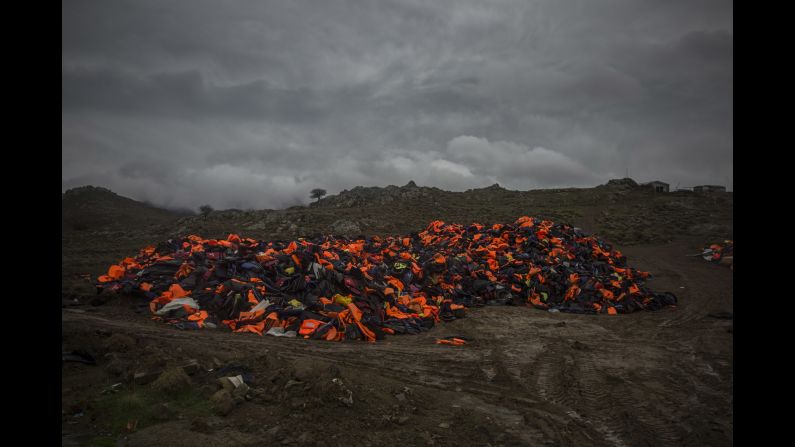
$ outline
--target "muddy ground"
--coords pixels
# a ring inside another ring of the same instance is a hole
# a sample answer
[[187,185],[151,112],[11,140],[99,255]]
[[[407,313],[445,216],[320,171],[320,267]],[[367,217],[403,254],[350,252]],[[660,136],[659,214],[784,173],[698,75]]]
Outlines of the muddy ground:
[[[619,316],[550,313],[522,306],[501,306],[470,310],[466,318],[442,324],[418,336],[395,336],[374,344],[359,342],[336,343],[209,331],[182,331],[151,320],[145,302],[122,296],[102,305],[92,306],[88,295],[64,298],[62,317],[63,351],[86,350],[98,360],[96,365],[68,362],[62,366],[62,445],[198,446],[299,445],[314,446],[595,445],[618,446],[671,445],[732,445],[733,433],[733,324],[730,313],[733,308],[733,272],[728,268],[687,256],[704,243],[696,239],[678,239],[670,243],[621,247],[632,266],[652,272],[651,288],[678,294],[679,307]],[[190,375],[138,385],[128,379],[134,372],[165,370],[193,359],[201,366]],[[219,389],[218,376],[245,374],[251,386],[246,397],[238,393],[236,402],[210,399]],[[434,344],[436,338],[457,334],[474,340],[461,347]]]

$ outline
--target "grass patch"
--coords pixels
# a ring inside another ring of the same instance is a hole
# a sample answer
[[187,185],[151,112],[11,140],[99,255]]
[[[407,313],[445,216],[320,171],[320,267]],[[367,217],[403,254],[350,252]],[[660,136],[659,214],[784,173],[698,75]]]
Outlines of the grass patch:
[[163,421],[162,408],[160,404],[167,404],[169,409],[173,411],[173,417],[180,415],[187,417],[206,416],[212,413],[212,403],[196,389],[188,389],[169,396],[165,396],[152,389],[145,389],[127,390],[114,394],[101,397],[95,404],[97,421],[106,427],[115,434],[127,433],[127,423],[137,420],[137,430]]

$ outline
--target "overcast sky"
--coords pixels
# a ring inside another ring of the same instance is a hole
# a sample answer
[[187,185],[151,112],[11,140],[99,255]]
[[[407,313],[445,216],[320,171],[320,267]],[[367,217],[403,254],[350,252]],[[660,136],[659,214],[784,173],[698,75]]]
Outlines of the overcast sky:
[[357,186],[405,185],[410,179],[421,185],[460,191],[498,183],[510,189],[597,185],[629,173],[637,181],[663,180],[675,187],[702,184],[733,185],[733,30],[731,1],[712,0],[388,1],[324,0],[320,1],[70,0],[63,2],[62,107],[62,189],[89,184],[108,187],[119,194],[165,206],[194,208],[206,202],[217,208],[275,208],[310,202],[309,190],[321,186],[331,194]]

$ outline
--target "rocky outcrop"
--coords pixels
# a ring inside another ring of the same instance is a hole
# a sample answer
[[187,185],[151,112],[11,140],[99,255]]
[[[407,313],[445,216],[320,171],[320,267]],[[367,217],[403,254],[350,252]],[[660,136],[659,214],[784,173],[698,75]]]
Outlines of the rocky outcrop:
[[354,207],[380,205],[386,205],[400,201],[420,199],[425,199],[437,192],[442,192],[438,188],[418,187],[414,181],[410,181],[405,185],[401,187],[392,185],[385,187],[364,187],[358,186],[350,190],[344,190],[338,194],[330,196],[310,205],[311,207],[349,208]]

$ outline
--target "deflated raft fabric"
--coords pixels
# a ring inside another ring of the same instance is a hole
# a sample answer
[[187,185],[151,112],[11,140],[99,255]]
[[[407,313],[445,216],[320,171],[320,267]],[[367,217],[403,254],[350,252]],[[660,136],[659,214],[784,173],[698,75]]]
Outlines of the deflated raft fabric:
[[467,308],[493,304],[523,304],[555,312],[616,314],[674,306],[677,298],[671,293],[653,293],[643,285],[649,274],[626,266],[626,257],[609,245],[573,227],[524,216],[512,224],[462,225],[432,221],[424,231],[401,237],[372,237],[353,240],[328,236],[311,240],[261,242],[231,234],[224,240],[209,240],[193,235],[144,248],[135,258],[127,258],[97,279],[98,291],[135,292],[148,296],[153,317],[184,329],[215,328],[235,331],[330,340],[378,340],[389,334],[414,334],[433,327],[438,322],[464,317]]

